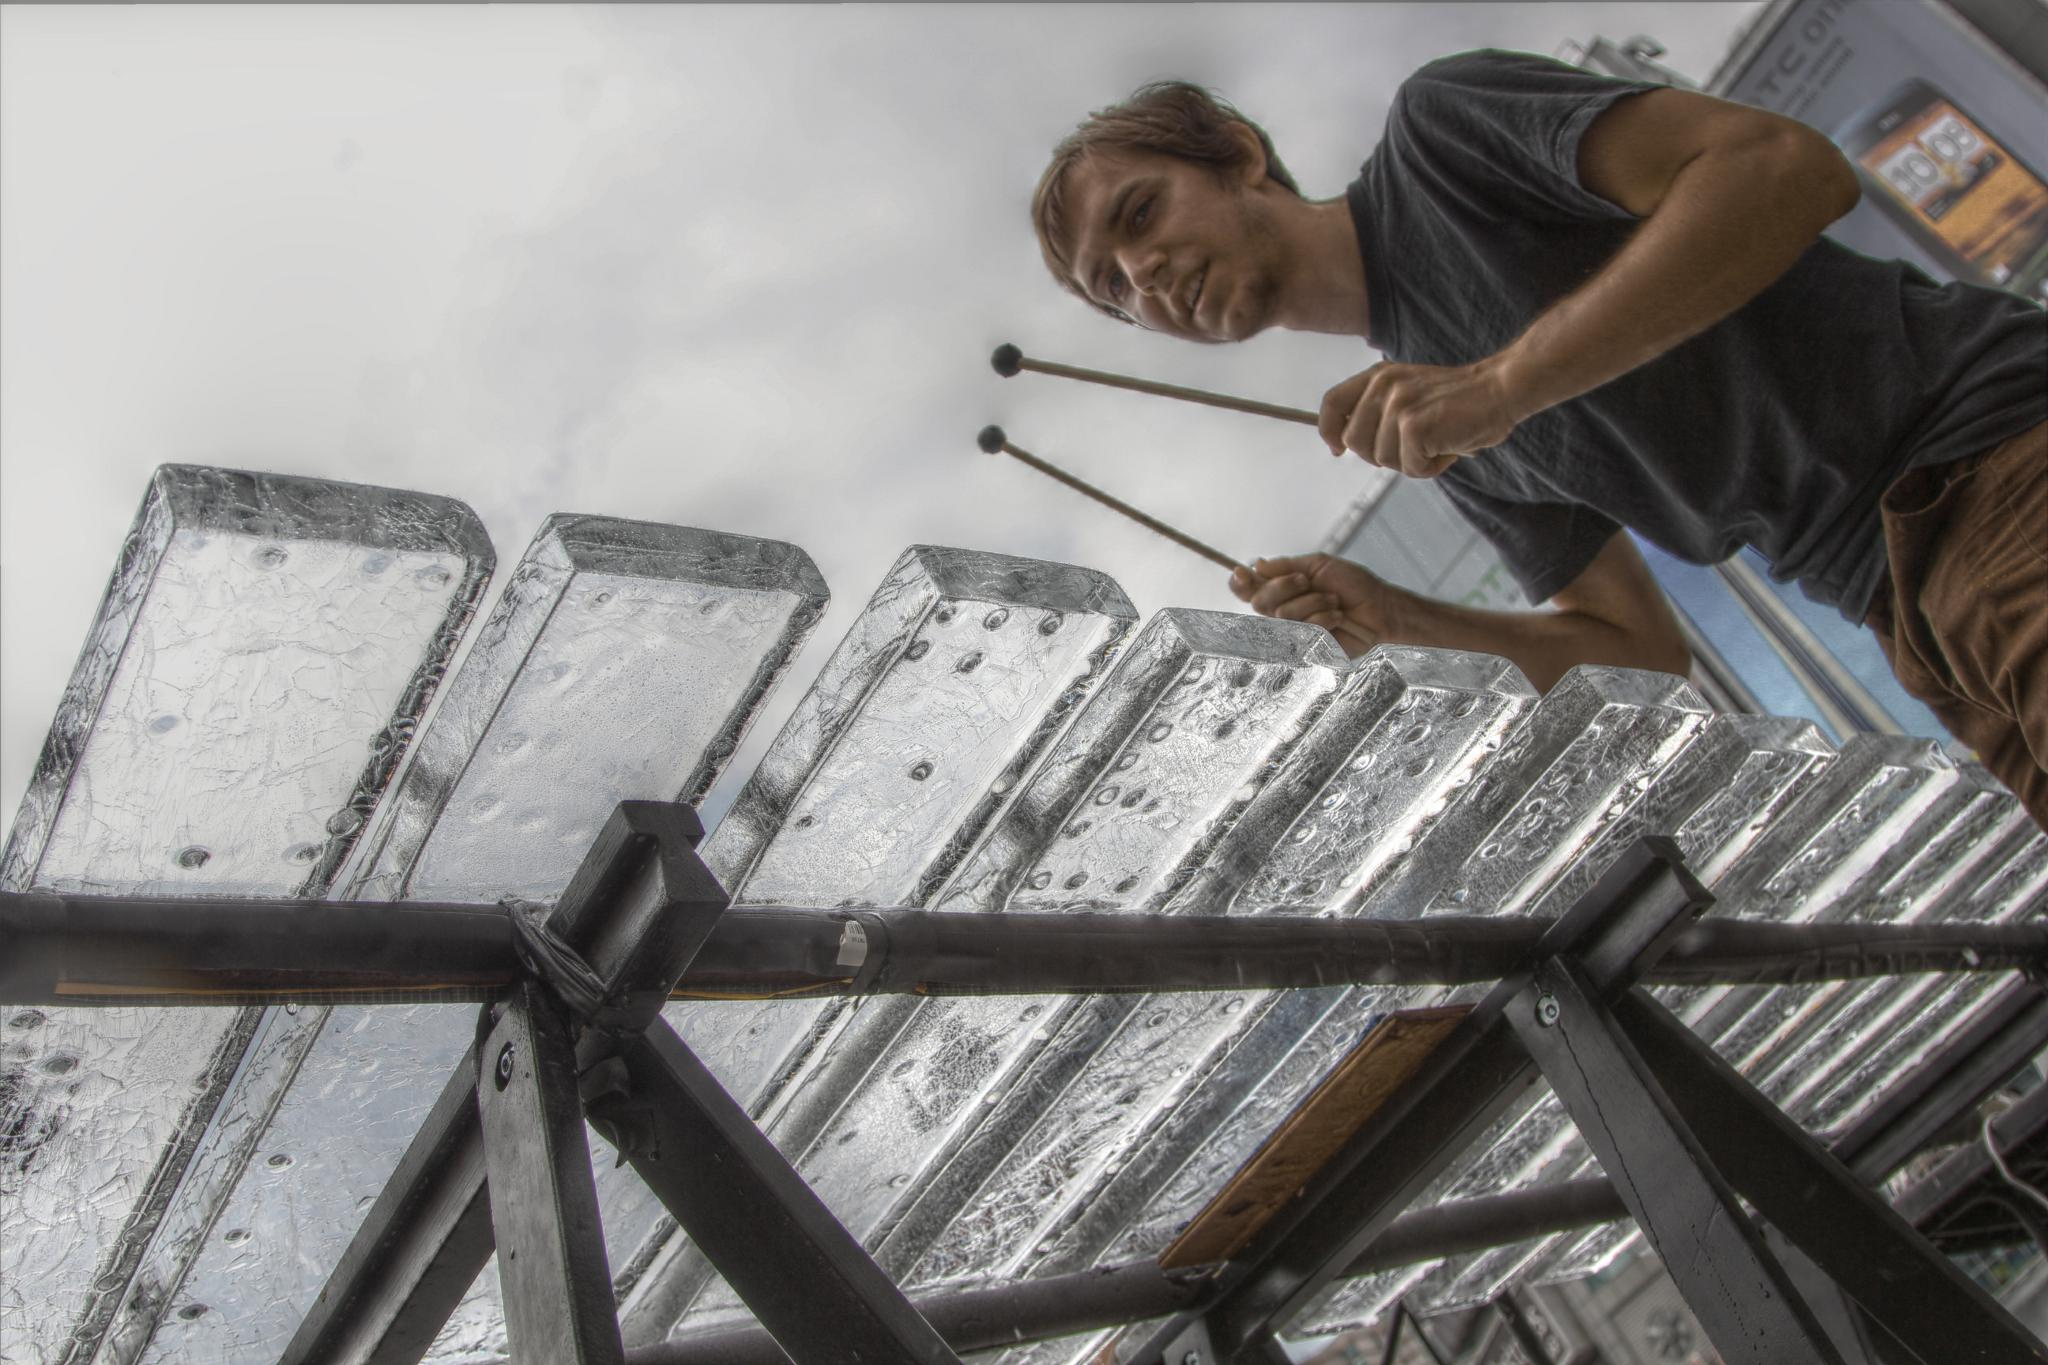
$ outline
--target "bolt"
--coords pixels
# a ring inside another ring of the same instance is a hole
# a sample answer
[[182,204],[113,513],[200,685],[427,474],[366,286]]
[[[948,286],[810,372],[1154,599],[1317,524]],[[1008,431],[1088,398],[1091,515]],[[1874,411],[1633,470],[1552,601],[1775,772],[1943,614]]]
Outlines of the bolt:
[[511,1080],[514,1068],[514,1050],[512,1044],[508,1042],[502,1046],[497,1058],[495,1069],[495,1083],[498,1090],[503,1091]]
[[1536,1018],[1539,1024],[1546,1028],[1554,1026],[1560,1017],[1561,1007],[1556,997],[1546,993],[1538,997],[1535,1007]]
[[1189,1350],[1183,1355],[1181,1365],[1203,1365],[1199,1351],[1195,1350]]

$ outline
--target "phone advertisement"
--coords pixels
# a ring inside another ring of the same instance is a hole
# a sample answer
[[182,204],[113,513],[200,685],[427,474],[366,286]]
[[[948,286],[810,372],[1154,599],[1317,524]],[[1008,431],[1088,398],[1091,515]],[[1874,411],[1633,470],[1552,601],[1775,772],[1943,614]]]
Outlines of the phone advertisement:
[[2018,64],[1952,11],[1939,4],[1872,0],[1795,0],[1767,12],[1717,75],[1711,92],[1796,117],[1830,135],[1857,166],[1865,185],[1864,202],[1829,231],[1839,241],[1872,255],[1905,257],[1933,275],[1996,287],[2048,305],[2048,184],[2038,168],[2048,162],[2048,94]]

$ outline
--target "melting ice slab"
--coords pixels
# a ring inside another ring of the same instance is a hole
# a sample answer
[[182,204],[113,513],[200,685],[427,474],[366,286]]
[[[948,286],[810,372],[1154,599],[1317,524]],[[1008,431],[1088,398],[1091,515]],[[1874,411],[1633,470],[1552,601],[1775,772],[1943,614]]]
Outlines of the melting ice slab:
[[[545,520],[452,680],[395,792],[373,821],[348,879],[354,898],[431,900],[554,899],[569,878],[620,799],[696,800],[715,781],[751,718],[825,607],[826,588],[806,554],[786,544],[701,530],[598,517],[559,515]],[[304,1040],[296,1080],[257,1139],[187,1276],[177,1304],[209,1306],[190,1320],[173,1311],[156,1330],[147,1361],[273,1360],[283,1348],[474,1031],[474,1006],[339,1007]],[[442,1344],[502,1345],[497,1274],[486,1270],[444,1335]],[[621,1260],[646,1226],[606,1226]]]
[[[891,569],[705,846],[705,857],[740,904],[923,906],[1014,795],[1024,774],[1068,721],[1134,626],[1136,613],[1114,581],[1093,571],[1001,555],[937,547],[912,547]],[[862,1065],[915,1007],[914,1000],[884,1000],[861,1006],[801,1001],[670,1005],[666,1014],[736,1098],[762,1115],[785,1150],[797,1154],[862,1075]],[[657,1340],[709,1278],[709,1269],[681,1237],[658,1240],[637,1263],[660,1256],[624,1315],[629,1340]],[[618,1200],[644,1199],[644,1193],[609,1181],[599,1188],[609,1222]],[[973,1051],[965,1038],[953,1054]]]
[[[155,471],[66,690],[0,863],[0,886],[114,894],[319,895],[390,777],[487,580],[493,558],[481,525],[461,502],[398,490],[170,464]],[[57,1358],[74,1329],[95,1338],[259,1021],[255,1010],[93,1010],[14,1013],[0,1089],[0,1131],[21,1135],[0,1178],[7,1228],[0,1240],[0,1339],[29,1358]]]

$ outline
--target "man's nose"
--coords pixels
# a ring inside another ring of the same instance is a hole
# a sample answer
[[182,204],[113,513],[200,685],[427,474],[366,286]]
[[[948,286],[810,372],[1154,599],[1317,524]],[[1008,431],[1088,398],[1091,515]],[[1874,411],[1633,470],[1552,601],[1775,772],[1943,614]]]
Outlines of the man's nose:
[[1133,248],[1120,253],[1119,265],[1134,289],[1147,295],[1157,293],[1164,259],[1164,252],[1152,247]]

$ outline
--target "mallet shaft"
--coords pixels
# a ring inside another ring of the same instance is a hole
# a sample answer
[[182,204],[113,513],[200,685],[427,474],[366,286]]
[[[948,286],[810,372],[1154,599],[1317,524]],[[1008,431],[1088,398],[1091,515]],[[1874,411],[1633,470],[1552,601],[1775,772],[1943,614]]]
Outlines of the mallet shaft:
[[1235,570],[1247,567],[1220,551],[1148,515],[1004,439],[998,447],[1001,451],[1222,567]]
[[1216,393],[1194,388],[1167,384],[1021,356],[1017,362],[1018,368],[1060,377],[1064,377],[1314,426],[1320,424],[1318,415],[1310,411]]

